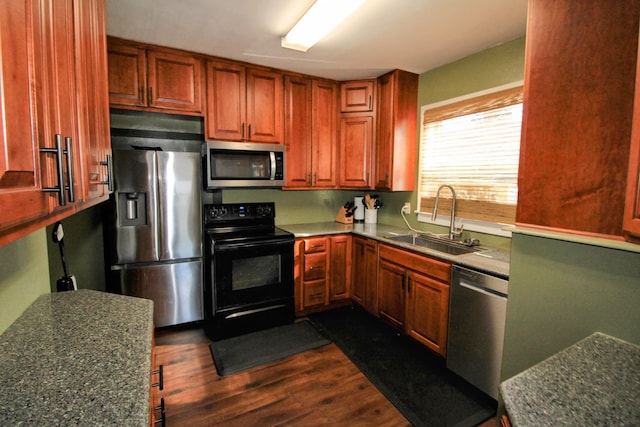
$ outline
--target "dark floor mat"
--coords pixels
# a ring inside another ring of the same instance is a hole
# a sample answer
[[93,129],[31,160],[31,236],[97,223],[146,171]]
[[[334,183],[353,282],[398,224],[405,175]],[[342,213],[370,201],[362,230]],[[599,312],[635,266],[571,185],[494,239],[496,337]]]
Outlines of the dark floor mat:
[[340,348],[368,378],[398,409],[414,426],[446,426],[465,427],[474,426],[495,415],[497,404],[494,400],[446,369],[445,361],[408,337],[399,334],[391,327],[356,306],[337,309],[308,316],[315,326]]
[[307,320],[299,322],[272,328],[210,343],[210,348],[218,374],[222,376],[248,369],[265,363],[280,359],[314,348],[331,343]]

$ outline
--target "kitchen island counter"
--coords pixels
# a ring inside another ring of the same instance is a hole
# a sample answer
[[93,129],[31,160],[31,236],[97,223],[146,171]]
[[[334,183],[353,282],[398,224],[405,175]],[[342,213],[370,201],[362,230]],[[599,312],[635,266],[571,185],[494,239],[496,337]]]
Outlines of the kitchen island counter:
[[281,228],[294,234],[296,238],[348,233],[371,238],[387,244],[393,245],[429,256],[435,257],[452,263],[481,271],[507,279],[509,275],[509,253],[500,249],[484,248],[482,252],[459,255],[453,255],[435,250],[389,239],[387,236],[407,234],[411,232],[405,228],[378,223],[374,224],[359,223],[355,224],[344,224],[336,222],[320,222],[303,224],[277,225]]
[[500,390],[510,421],[514,427],[535,425],[540,426],[615,425],[634,426],[640,425],[640,410],[638,406],[640,399],[640,347],[616,338],[600,333],[595,333],[500,384]]
[[0,425],[115,425],[148,426],[151,361],[153,326],[153,301],[89,290],[74,291],[41,295],[0,337]]

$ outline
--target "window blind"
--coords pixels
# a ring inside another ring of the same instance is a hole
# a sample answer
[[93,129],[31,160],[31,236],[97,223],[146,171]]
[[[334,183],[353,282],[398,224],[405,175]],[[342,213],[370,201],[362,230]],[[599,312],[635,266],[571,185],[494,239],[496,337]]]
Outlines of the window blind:
[[[522,112],[522,86],[488,94],[424,111],[420,152],[419,199],[421,212],[432,212],[437,191],[440,185],[449,184],[456,190],[456,216],[488,222],[513,223],[515,219],[515,208],[517,200],[517,180]],[[449,214],[451,202],[443,200],[451,197],[449,190],[443,189],[440,194],[441,202],[438,207],[439,214]]]

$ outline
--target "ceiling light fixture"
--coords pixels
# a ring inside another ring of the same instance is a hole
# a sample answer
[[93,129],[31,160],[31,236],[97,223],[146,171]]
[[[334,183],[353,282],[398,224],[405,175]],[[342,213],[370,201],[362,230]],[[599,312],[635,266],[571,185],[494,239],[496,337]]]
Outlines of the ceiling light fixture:
[[342,21],[359,7],[365,0],[317,0],[286,35],[282,37],[281,42],[282,47],[305,52],[331,31]]

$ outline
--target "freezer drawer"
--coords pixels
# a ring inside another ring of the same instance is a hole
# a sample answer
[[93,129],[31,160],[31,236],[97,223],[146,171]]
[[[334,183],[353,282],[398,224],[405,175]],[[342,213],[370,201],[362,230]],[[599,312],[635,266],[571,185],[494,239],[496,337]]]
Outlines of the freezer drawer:
[[113,280],[121,294],[154,300],[154,322],[156,327],[162,327],[203,320],[202,260],[193,261],[157,264],[140,267],[133,267],[121,268],[117,266],[112,267]]

